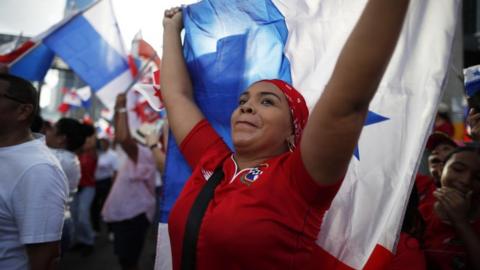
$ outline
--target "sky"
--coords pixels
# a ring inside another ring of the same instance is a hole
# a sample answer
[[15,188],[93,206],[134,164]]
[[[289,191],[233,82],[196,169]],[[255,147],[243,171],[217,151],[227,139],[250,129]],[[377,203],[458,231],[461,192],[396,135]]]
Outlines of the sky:
[[[170,7],[198,2],[197,0],[111,0],[121,29],[126,49],[130,49],[130,43],[134,35],[141,29],[143,38],[153,46],[160,54],[162,45],[162,35],[163,31],[162,26],[163,11]],[[25,36],[34,36],[44,31],[54,24],[62,19],[64,12],[66,0],[0,0],[0,33],[17,35],[21,33]]]

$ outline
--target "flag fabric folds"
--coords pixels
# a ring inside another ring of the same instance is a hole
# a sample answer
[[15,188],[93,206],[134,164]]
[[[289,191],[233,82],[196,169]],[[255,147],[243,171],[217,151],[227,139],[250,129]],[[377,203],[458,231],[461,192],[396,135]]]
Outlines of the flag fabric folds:
[[97,2],[82,12],[74,16],[69,20],[43,39],[45,44],[68,64],[73,71],[86,83],[91,87],[93,91],[107,108],[112,109],[117,95],[125,90],[133,81],[128,62],[128,57],[125,51],[119,29],[109,0],[102,0]]
[[110,0],[99,0],[88,7],[84,10],[64,19],[43,33],[28,41],[14,51],[4,55],[0,55],[0,62],[7,63],[11,73],[29,80],[41,81],[50,67],[54,56],[59,56],[93,91],[108,109],[113,110],[116,97],[119,93],[124,92],[132,85],[134,80],[129,67],[128,55],[125,51],[122,39]]
[[136,91],[142,95],[148,103],[150,107],[154,110],[159,112],[164,109],[162,97],[160,89],[160,84],[159,80],[160,76],[160,71],[158,70],[152,72],[152,82],[146,83],[137,83],[131,88]]
[[13,50],[0,56],[0,62],[8,65],[10,73],[28,80],[35,81],[42,81],[51,65],[55,54],[41,42],[41,38],[35,37],[25,42]]
[[[0,47],[0,55],[2,55],[8,54],[15,50],[18,46],[22,37],[22,34],[18,35],[20,36],[17,36],[10,41],[6,43],[1,44]],[[0,57],[1,60],[1,56]]]
[[132,88],[132,90],[139,92],[146,100],[152,109],[159,111],[163,110],[162,98],[160,90],[160,59],[157,53],[149,43],[144,40],[140,32],[138,32],[132,41],[132,48],[129,56],[129,60],[131,64],[131,69],[135,71],[132,73],[135,75],[141,72],[136,84]]
[[[324,220],[317,240],[319,264],[311,269],[374,269],[384,266],[394,252],[404,212],[420,157],[432,124],[436,109],[442,93],[447,72],[460,0],[412,0],[398,45],[370,107],[370,111],[346,177]],[[328,0],[205,0],[184,8],[185,41],[184,53],[194,86],[195,100],[205,115],[229,145],[231,145],[229,123],[230,115],[236,106],[239,94],[252,83],[260,79],[279,78],[291,83],[304,95],[311,108],[318,99],[331,75],[341,49],[365,5],[365,0],[338,1]],[[173,139],[169,143],[164,185],[165,196],[162,205],[162,220],[166,222],[170,210],[190,173],[190,169],[184,161]]]

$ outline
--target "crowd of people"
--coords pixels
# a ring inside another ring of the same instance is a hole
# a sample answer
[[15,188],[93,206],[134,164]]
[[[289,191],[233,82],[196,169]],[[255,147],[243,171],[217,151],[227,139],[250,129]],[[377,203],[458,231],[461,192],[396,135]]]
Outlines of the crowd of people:
[[[388,1],[370,0],[344,47],[325,91],[310,112],[302,95],[292,86],[282,80],[272,79],[255,82],[240,96],[238,106],[231,118],[234,152],[229,148],[208,122],[194,101],[192,83],[182,54],[181,33],[183,27],[181,7],[165,10],[161,89],[173,137],[193,171],[170,214],[169,223],[173,269],[323,269],[316,240],[324,214],[340,187],[362,128],[371,101],[397,42],[408,6],[409,0]],[[27,81],[1,70],[0,78],[0,269],[54,269],[64,253],[77,251],[86,257],[95,252],[96,235],[104,226],[113,244],[113,250],[122,269],[137,269],[148,230],[156,221],[155,216],[158,205],[158,180],[165,167],[165,149],[167,132],[158,130],[149,134],[141,143],[132,136],[129,125],[126,93],[119,94],[116,99],[113,123],[115,128],[114,140],[97,137],[93,126],[72,118],[61,118],[54,123],[43,120],[39,111],[37,90]],[[389,269],[480,269],[480,110],[471,107],[466,118],[469,141],[454,140],[454,129],[443,107],[426,145],[429,173],[417,174],[408,203],[397,246]],[[362,70],[350,72],[351,66],[362,66]]]
[[96,138],[95,127],[72,118],[61,118],[52,124],[42,119],[39,113],[37,92],[30,82],[9,74],[0,73],[0,110],[2,115],[0,133],[0,154],[2,179],[0,201],[0,269],[53,269],[64,252],[79,252],[83,257],[92,254],[97,236],[103,226],[108,230],[108,237],[113,243],[114,252],[122,269],[137,269],[139,257],[143,247],[147,230],[154,219],[157,202],[157,178],[164,165],[165,153],[161,147],[162,139],[156,131],[148,135],[148,147],[137,142],[130,136],[125,103],[125,95],[119,95],[115,119],[116,136],[114,142],[107,138]]

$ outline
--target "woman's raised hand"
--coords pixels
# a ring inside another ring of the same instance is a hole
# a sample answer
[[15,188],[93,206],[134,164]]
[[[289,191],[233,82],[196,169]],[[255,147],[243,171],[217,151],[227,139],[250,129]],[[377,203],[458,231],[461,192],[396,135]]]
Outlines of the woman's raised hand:
[[115,103],[115,108],[116,110],[120,109],[124,109],[126,106],[127,101],[127,97],[126,93],[121,93],[117,95]]
[[166,10],[163,21],[164,30],[163,33],[163,51],[161,65],[161,72],[162,76],[161,83],[162,94],[165,106],[168,113],[168,120],[175,139],[177,144],[181,144],[183,140],[196,124],[205,118],[195,103],[193,97],[193,88],[183,54],[181,36],[181,31],[183,28],[182,8],[178,7]]
[[169,27],[173,27],[179,31],[183,29],[182,8],[180,7],[176,7],[165,10],[164,14],[163,23],[163,27],[165,28]]

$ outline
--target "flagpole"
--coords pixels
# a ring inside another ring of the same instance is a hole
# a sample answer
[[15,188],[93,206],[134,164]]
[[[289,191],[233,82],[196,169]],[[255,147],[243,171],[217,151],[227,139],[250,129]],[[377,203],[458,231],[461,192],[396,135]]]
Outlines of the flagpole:
[[38,88],[38,92],[37,96],[38,100],[38,115],[42,115],[40,113],[40,102],[41,98],[42,90],[44,84],[44,80],[40,81],[39,80]]
[[451,64],[450,66],[452,70],[455,74],[456,77],[460,80],[463,85],[464,82],[464,76],[462,72],[460,71],[459,70],[454,64]]
[[131,89],[138,81],[145,71],[146,69],[153,60],[157,57],[158,57],[158,55],[155,51],[155,54],[150,57],[147,61],[142,67],[131,83],[128,86],[125,90],[124,93],[125,93]]
[[18,48],[18,46],[22,43],[21,40],[23,37],[23,31],[21,31],[14,45],[14,50]]

